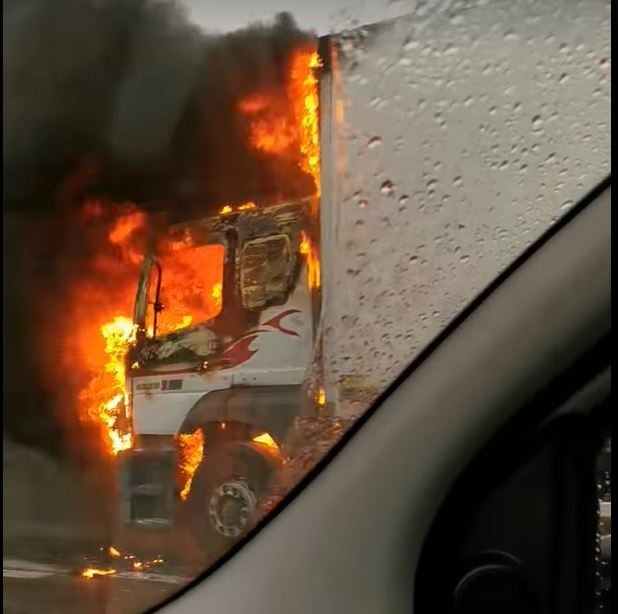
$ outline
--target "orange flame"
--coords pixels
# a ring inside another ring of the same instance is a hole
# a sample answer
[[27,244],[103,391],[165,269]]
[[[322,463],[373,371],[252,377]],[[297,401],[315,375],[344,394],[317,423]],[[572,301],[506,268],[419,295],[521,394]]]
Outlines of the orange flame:
[[279,446],[269,433],[263,432],[252,438],[252,441],[266,446],[278,452],[279,450]]
[[319,55],[314,50],[299,49],[291,56],[286,95],[283,99],[277,92],[262,92],[253,94],[240,101],[238,107],[239,111],[251,119],[249,137],[251,145],[258,151],[268,154],[298,157],[301,169],[313,178],[316,196],[320,191],[319,121],[318,117],[319,105],[317,70],[320,66]]
[[116,574],[118,570],[112,569],[104,569],[90,568],[86,568],[81,572],[81,576],[87,579],[92,579],[98,576],[107,576]]
[[[119,560],[122,566],[124,560],[124,565],[129,565],[133,571],[143,571],[164,563],[164,559],[158,556],[150,560],[140,560],[131,554],[123,554],[120,550],[113,546],[108,546],[107,553],[113,558]],[[114,575],[118,573],[118,569],[109,567],[105,568],[87,567],[80,572],[81,577],[88,579],[92,579],[96,577],[101,577]]]
[[179,469],[181,478],[183,481],[183,486],[180,493],[181,500],[185,501],[189,494],[194,474],[201,462],[203,457],[204,439],[202,430],[199,429],[193,433],[187,434],[178,434],[177,439],[179,458]]
[[300,248],[299,249],[300,253],[306,256],[308,281],[309,288],[318,288],[321,282],[320,263],[318,250],[313,244],[307,234],[303,232],[301,236]]
[[319,55],[315,52],[300,52],[296,53],[292,61],[290,85],[292,99],[295,105],[295,114],[300,130],[300,150],[304,156],[301,165],[302,169],[313,177],[317,196],[320,192],[320,179],[319,124],[318,115],[319,107],[318,82],[315,71],[320,67]]
[[219,215],[228,215],[234,212],[240,212],[249,211],[257,209],[256,204],[251,201],[248,201],[235,206],[228,204],[222,206],[219,211]]
[[[146,224],[146,214],[133,208],[125,214],[120,215],[107,234],[108,248],[116,249],[119,257],[102,261],[97,279],[74,296],[77,307],[88,297],[89,309],[77,308],[76,312],[84,316],[76,320],[76,334],[88,368],[94,374],[78,395],[81,419],[100,425],[105,447],[113,455],[132,446],[133,438],[130,427],[129,403],[125,373],[125,356],[136,336],[136,326],[127,314],[131,312],[139,266],[143,255],[133,238]],[[223,245],[206,245],[188,249],[164,251],[160,259],[163,270],[163,286],[161,300],[166,307],[159,320],[158,335],[190,326],[193,322],[203,322],[213,317],[221,308],[221,285],[224,250]],[[110,295],[104,286],[106,275],[119,289],[118,294]],[[110,318],[108,303],[121,308]],[[90,210],[93,206],[87,202],[86,209]]]
[[115,387],[120,391],[108,401],[100,406],[98,413],[98,417],[107,427],[108,436],[114,453],[130,448],[132,444],[132,435],[130,431],[123,432],[116,426],[121,411],[126,413],[128,402],[125,383],[125,373],[124,358],[128,347],[135,340],[136,327],[129,318],[118,316],[112,322],[105,323],[101,328],[101,333],[105,341],[105,350],[109,358],[104,370],[112,375]]

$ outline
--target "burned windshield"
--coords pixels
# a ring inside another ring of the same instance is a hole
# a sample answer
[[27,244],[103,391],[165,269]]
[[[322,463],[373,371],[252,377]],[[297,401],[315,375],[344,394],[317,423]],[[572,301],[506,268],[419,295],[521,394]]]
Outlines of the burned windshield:
[[160,303],[161,309],[157,316],[157,336],[205,323],[220,314],[222,303],[223,271],[225,248],[222,244],[210,244],[196,247],[190,247],[178,250],[168,249],[157,260],[161,267],[161,289],[158,297],[156,292],[158,272],[156,266],[151,268],[149,288],[149,315],[147,327],[151,336],[153,332],[154,308],[156,302]]

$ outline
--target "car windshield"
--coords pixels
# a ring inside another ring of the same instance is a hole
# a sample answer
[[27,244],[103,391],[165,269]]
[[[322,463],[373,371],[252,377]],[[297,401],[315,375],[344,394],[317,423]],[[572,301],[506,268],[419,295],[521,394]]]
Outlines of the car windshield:
[[205,571],[261,524],[416,356],[503,270],[610,172],[610,0],[521,2],[473,0],[430,0],[426,2],[273,2],[259,7],[239,0],[217,5],[190,0],[4,0],[3,270],[4,612],[138,612],[158,604]]

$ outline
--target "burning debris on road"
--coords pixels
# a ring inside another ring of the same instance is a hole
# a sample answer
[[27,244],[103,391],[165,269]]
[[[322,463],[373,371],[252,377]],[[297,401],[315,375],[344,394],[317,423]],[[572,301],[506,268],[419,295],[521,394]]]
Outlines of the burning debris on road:
[[91,579],[115,575],[119,573],[128,571],[141,572],[147,571],[162,565],[165,561],[160,555],[150,560],[142,560],[131,554],[125,554],[113,546],[106,548],[101,548],[101,550],[110,563],[110,565],[105,565],[101,563],[97,566],[90,566],[86,567],[79,572],[80,576],[86,579]]

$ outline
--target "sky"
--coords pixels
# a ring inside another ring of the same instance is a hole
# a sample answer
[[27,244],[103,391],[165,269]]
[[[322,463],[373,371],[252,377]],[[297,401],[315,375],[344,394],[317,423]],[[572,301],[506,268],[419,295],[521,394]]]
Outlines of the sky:
[[[178,0],[184,6],[190,19],[205,30],[225,32],[241,28],[255,21],[270,21],[275,14],[284,11],[290,12],[300,28],[315,31],[319,36],[396,17],[412,12],[416,6],[420,4],[420,0],[265,0],[259,2],[255,0],[228,0],[224,2],[209,0]],[[437,0],[425,0],[426,4]]]

